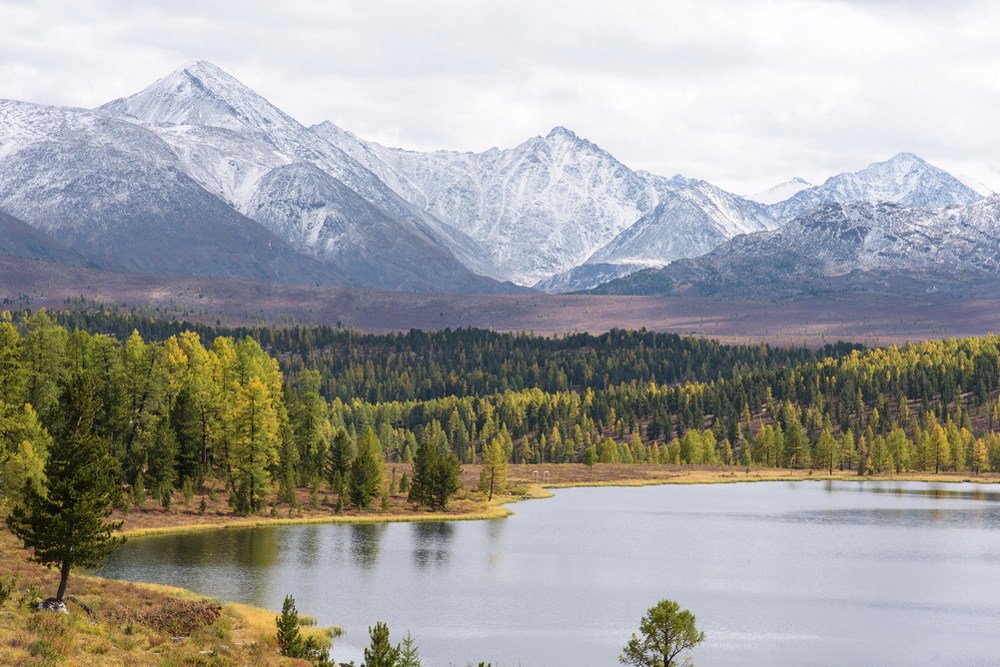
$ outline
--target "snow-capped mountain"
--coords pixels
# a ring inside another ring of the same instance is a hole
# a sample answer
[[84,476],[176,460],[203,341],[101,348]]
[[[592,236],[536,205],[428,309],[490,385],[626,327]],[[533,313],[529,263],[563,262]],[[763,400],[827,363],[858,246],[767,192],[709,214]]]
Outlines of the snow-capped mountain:
[[765,206],[739,197],[703,181],[694,181],[681,189],[666,193],[658,205],[594,254],[587,263],[605,263],[663,265],[675,259],[697,256],[708,252],[734,236],[777,228],[777,223],[770,216]]
[[765,206],[734,195],[703,181],[687,180],[681,189],[664,192],[658,205],[593,254],[583,265],[557,275],[535,286],[546,291],[575,291],[588,289],[644,268],[664,266],[674,260],[702,255],[737,235],[769,230],[778,227]]
[[645,271],[611,282],[598,289],[604,293],[697,292],[751,292],[774,295],[786,292],[820,291],[832,288],[838,279],[854,275],[885,277],[898,276],[921,277],[931,280],[974,281],[1000,272],[1000,195],[961,207],[933,211],[887,202],[828,203],[802,215],[777,230],[735,237],[702,257],[679,261],[657,271]]
[[[468,252],[471,242],[407,202],[355,159],[307,128],[215,65],[202,61],[187,64],[132,96],[111,101],[99,111],[137,120],[161,137],[183,162],[185,170],[201,184],[236,209],[263,224],[299,250],[322,261],[376,252],[383,261],[384,275],[372,261],[357,275],[346,272],[356,284],[389,289],[490,292],[508,289],[475,273],[480,261]],[[290,184],[292,178],[306,179],[288,191],[276,192],[275,183]],[[328,234],[318,230],[320,212],[331,229]],[[330,238],[337,238],[336,252],[331,252]],[[466,265],[455,257],[456,251],[465,255]],[[405,251],[395,257],[393,250]]]
[[813,187],[813,185],[807,181],[798,177],[794,178],[774,186],[766,190],[746,197],[748,199],[766,205],[772,205],[786,200],[805,189]]
[[91,111],[0,100],[0,208],[62,242],[99,267],[130,271],[170,274],[247,277],[294,282],[345,283],[339,273],[300,256],[274,235],[220,201],[188,176],[173,151],[153,133],[136,124]]
[[[655,277],[701,285],[757,276],[769,280],[821,279],[859,271],[940,271],[957,274],[997,270],[998,198],[982,199],[989,189],[957,178],[906,152],[857,172],[837,175],[815,187],[797,178],[746,199],[699,180],[632,170],[600,147],[560,126],[511,148],[466,153],[453,151],[420,152],[382,146],[326,122],[309,129],[219,68],[201,60],[182,67],[135,94],[89,110],[0,101],[0,208],[15,218],[0,218],[0,253],[137,272],[241,277],[404,290],[487,293],[518,290],[506,280],[550,291],[577,291],[602,283],[656,285]],[[670,264],[664,272],[643,270]]]
[[389,148],[363,140],[327,122],[312,129],[361,161],[400,194],[439,219],[465,233],[483,247],[501,277],[527,285],[583,263],[591,254],[656,206],[660,198],[659,190],[669,188],[669,178],[659,180],[634,172],[598,146],[559,126],[545,136],[536,136],[511,149],[493,149],[480,153],[441,151],[426,153]]
[[771,212],[779,221],[787,221],[823,204],[831,202],[847,203],[859,201],[868,202],[886,201],[928,210],[967,205],[981,198],[978,193],[947,172],[928,163],[916,155],[903,152],[886,161],[874,163],[859,171],[839,174],[828,179],[821,185],[801,190],[788,199],[771,206]]

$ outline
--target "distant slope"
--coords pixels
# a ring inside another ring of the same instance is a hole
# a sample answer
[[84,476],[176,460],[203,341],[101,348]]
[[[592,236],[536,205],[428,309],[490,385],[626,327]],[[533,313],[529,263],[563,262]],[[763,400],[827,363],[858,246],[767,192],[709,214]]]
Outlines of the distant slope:
[[36,230],[26,223],[0,211],[0,255],[5,255],[24,258],[41,260],[75,266],[83,266],[87,263],[82,257],[54,239]]
[[539,283],[537,287],[553,293],[585,290],[645,268],[664,266],[674,260],[702,255],[737,235],[774,229],[777,225],[764,205],[741,198],[703,181],[687,179],[681,188],[663,192],[661,202],[651,211],[642,217],[593,254],[584,264]]
[[738,235],[773,229],[778,225],[769,215],[766,207],[724,191],[704,181],[692,181],[683,188],[665,194],[663,200],[652,210],[591,256],[588,263],[604,263],[665,264],[676,259],[701,255],[713,249],[723,242]]
[[765,205],[772,205],[786,200],[803,190],[814,186],[812,184],[798,177],[795,177],[785,182],[781,183],[761,192],[751,195],[746,196],[745,198]]

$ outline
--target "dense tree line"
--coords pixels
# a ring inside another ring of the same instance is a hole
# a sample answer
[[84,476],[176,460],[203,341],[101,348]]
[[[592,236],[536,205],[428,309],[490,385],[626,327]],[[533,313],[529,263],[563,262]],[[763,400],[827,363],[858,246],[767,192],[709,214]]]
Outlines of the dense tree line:
[[147,340],[160,340],[193,330],[207,346],[219,337],[252,338],[279,360],[286,375],[294,381],[305,368],[321,372],[321,392],[327,399],[339,398],[346,401],[358,398],[371,402],[421,400],[452,396],[474,396],[535,388],[548,392],[606,388],[629,382],[671,384],[733,376],[750,369],[783,367],[832,356],[842,356],[859,346],[839,342],[814,351],[803,347],[775,348],[765,345],[725,345],[713,340],[644,331],[615,330],[596,336],[584,333],[552,337],[468,329],[379,334],[365,334],[335,326],[220,327],[194,323],[165,321],[131,314],[99,310],[69,310],[52,314],[66,328],[104,333],[123,341],[136,331]]
[[[207,480],[223,480],[235,509],[246,514],[263,511],[277,489],[279,500],[294,504],[296,487],[326,485],[342,502],[366,509],[387,492],[386,461],[411,463],[404,485],[411,502],[441,510],[458,488],[459,462],[483,463],[482,490],[489,495],[504,487],[507,462],[662,463],[852,469],[860,473],[917,470],[1000,470],[1000,413],[1000,337],[936,341],[897,347],[845,351],[819,358],[803,351],[723,345],[641,332],[612,332],[604,337],[548,339],[473,331],[366,336],[333,328],[323,329],[319,347],[341,341],[360,364],[368,356],[386,363],[398,353],[401,374],[432,359],[443,368],[462,349],[492,360],[487,382],[531,379],[505,366],[504,356],[543,358],[567,371],[574,356],[597,359],[611,373],[602,346],[616,363],[634,363],[641,367],[630,380],[575,387],[575,369],[552,390],[535,387],[395,400],[328,397],[330,365],[307,369],[308,345],[298,352],[300,365],[288,374],[260,342],[287,350],[310,329],[275,330],[270,337],[202,336],[193,330],[170,333],[158,341],[145,339],[139,332],[92,332],[59,324],[48,314],[36,311],[0,321],[0,492],[14,500],[44,477],[47,457],[75,386],[85,386],[93,398],[92,434],[108,446],[121,485],[138,498],[150,493],[168,503],[173,489],[196,490]],[[652,369],[671,368],[717,378],[701,381],[660,380]],[[375,366],[363,383],[371,384],[391,369]],[[696,357],[702,370],[691,370]]]

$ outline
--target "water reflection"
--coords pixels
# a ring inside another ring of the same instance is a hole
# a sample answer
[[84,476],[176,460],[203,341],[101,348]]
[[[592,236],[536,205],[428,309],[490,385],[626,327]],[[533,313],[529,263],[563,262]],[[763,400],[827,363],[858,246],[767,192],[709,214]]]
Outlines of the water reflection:
[[423,569],[432,564],[438,567],[447,566],[451,553],[451,542],[453,538],[455,528],[453,524],[445,522],[435,522],[429,523],[417,522],[412,524],[413,532],[413,560],[419,569]]
[[761,519],[780,522],[809,524],[856,525],[915,527],[930,524],[936,524],[994,529],[1000,528],[1000,509],[992,508],[971,509],[913,508],[872,508],[864,509],[809,510],[781,514],[758,515]]
[[350,526],[351,546],[354,563],[365,569],[373,569],[378,563],[381,547],[380,543],[386,528],[386,524],[380,523],[368,523],[366,524],[354,524]]
[[987,502],[1000,502],[1000,492],[987,490],[987,488],[977,488],[971,489],[933,484],[917,486],[900,486],[879,484],[873,485],[868,482],[848,482],[844,483],[827,481],[827,491],[851,491],[860,493],[885,494],[905,496],[924,497],[936,499],[957,499]]

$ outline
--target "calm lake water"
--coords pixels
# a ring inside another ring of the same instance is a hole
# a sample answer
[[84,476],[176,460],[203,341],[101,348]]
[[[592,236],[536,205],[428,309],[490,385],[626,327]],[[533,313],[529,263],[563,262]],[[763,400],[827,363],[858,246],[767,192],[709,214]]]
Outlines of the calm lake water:
[[498,665],[612,665],[647,607],[668,596],[694,612],[709,638],[694,654],[696,664],[998,664],[1000,655],[1000,492],[991,486],[911,483],[798,482],[628,488],[585,488],[557,490],[555,498],[514,504],[516,515],[504,520],[414,524],[289,526],[204,532],[131,540],[101,570],[103,576],[168,583],[224,599],[280,608],[284,594],[294,594],[301,612],[344,627],[345,635],[335,641],[334,658],[360,661],[369,623],[387,620],[397,642],[409,629],[418,641],[424,665],[464,665],[482,660]]

